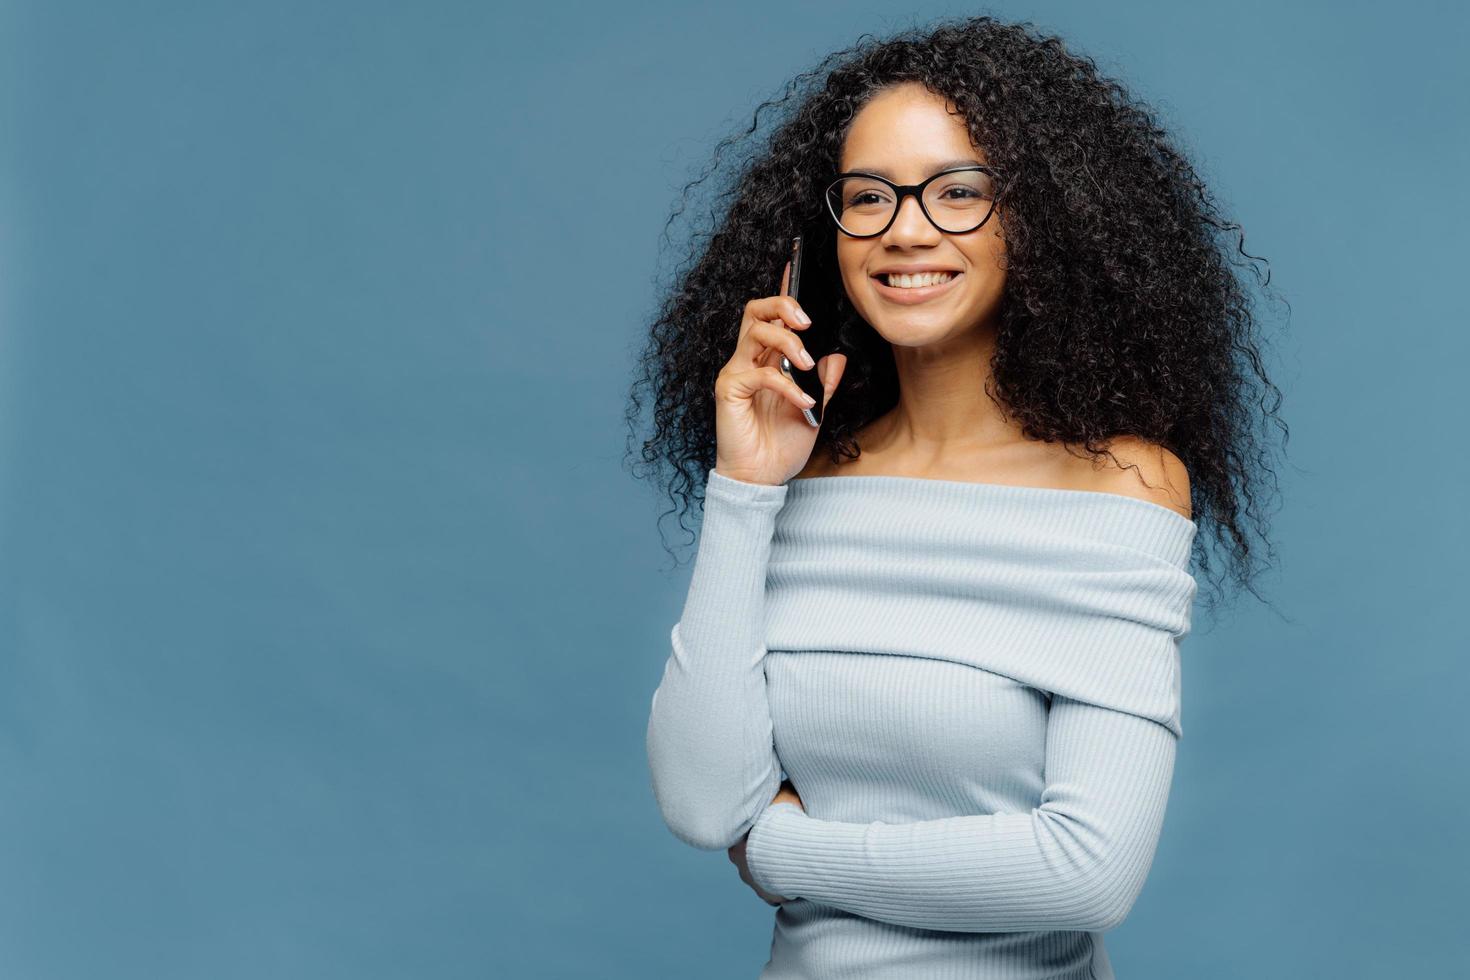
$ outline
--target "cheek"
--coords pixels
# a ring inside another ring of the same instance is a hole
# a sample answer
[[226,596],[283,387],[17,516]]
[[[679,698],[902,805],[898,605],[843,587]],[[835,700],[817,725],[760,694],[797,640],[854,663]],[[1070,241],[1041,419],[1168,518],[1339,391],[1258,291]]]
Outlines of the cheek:
[[864,258],[861,254],[855,254],[850,250],[845,252],[839,247],[838,256],[838,267],[845,288],[849,295],[849,299],[860,301],[861,291],[867,277],[865,269]]
[[992,283],[998,284],[1005,279],[1004,261],[1006,252],[1004,241],[997,236],[991,235],[976,243],[974,248],[967,250],[967,257],[976,271],[982,273],[987,286]]

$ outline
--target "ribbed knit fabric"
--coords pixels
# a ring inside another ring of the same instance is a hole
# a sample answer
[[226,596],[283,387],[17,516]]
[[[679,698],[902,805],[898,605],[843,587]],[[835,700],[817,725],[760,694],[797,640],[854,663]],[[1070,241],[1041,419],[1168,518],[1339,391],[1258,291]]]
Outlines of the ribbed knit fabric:
[[[1181,726],[1179,643],[1188,634],[1196,583],[1188,569],[1196,523],[1158,504],[1113,493],[885,476],[820,476],[769,487],[709,472],[696,566],[681,618],[671,631],[672,652],[651,703],[647,747],[655,799],[673,834],[697,848],[725,850],[746,836],[750,873],[765,891],[783,896],[762,980],[1113,978],[1101,934],[1124,919],[1145,882],[1162,826]],[[788,775],[806,807],[770,801]]]

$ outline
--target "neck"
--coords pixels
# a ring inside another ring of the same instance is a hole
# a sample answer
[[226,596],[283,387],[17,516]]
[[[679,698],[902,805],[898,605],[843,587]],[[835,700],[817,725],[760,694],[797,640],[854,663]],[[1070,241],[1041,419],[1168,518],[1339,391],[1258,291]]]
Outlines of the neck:
[[919,348],[893,346],[900,393],[897,405],[870,429],[871,448],[889,456],[912,460],[916,465],[925,466],[1024,440],[1018,423],[1006,418],[1000,405],[986,391],[992,379],[989,363],[995,347],[993,331],[961,339],[948,343]]

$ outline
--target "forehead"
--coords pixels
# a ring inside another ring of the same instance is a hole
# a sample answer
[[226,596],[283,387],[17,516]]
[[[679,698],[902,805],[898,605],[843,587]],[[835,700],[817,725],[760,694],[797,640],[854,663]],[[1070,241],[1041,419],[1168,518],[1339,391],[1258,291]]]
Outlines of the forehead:
[[844,141],[840,162],[840,170],[877,173],[894,180],[917,181],[940,170],[969,163],[987,163],[983,151],[972,143],[964,117],[942,97],[913,82],[879,92],[854,117]]

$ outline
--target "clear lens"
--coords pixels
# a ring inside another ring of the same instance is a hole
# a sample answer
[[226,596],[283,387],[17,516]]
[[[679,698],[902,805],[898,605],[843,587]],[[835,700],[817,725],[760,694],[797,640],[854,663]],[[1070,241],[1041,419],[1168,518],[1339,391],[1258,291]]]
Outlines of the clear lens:
[[[973,230],[985,221],[993,208],[997,189],[994,178],[987,172],[976,170],[963,170],[943,174],[932,180],[923,191],[923,206],[937,227],[948,233],[963,233]],[[890,185],[872,177],[846,177],[838,180],[828,190],[828,204],[839,225],[850,234],[860,236],[877,235],[889,222],[895,210],[896,194]]]

